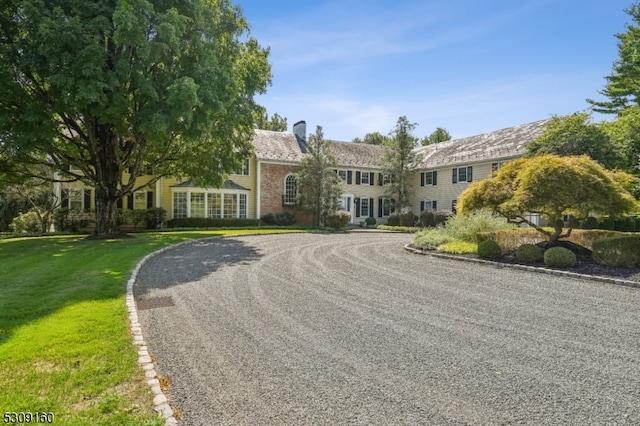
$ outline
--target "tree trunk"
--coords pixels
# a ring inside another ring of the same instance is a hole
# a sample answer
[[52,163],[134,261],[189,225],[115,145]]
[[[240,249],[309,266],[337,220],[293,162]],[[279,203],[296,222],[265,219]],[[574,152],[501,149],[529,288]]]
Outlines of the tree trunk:
[[[117,197],[117,192],[103,189],[103,188],[96,189],[96,196],[95,200],[96,206],[96,227],[94,231],[94,236],[101,236],[116,235],[120,233],[118,220]],[[115,192],[115,194],[110,196],[110,191],[112,194]]]

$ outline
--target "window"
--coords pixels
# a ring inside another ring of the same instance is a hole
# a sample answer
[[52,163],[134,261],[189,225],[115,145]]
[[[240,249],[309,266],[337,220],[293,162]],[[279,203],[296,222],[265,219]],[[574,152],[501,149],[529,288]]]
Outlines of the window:
[[235,170],[233,174],[247,176],[249,175],[249,160],[248,158],[243,160],[242,166]]
[[223,194],[223,214],[225,218],[233,217],[237,217],[237,212],[238,204],[236,194]]
[[452,168],[452,183],[459,183],[472,182],[472,166],[456,168]]
[[360,200],[360,217],[368,217],[371,215],[369,202],[369,198],[367,197],[361,197]]
[[422,172],[421,175],[421,186],[428,186],[437,185],[437,171],[431,171],[429,172]]
[[187,218],[187,198],[188,192],[174,192],[173,197],[173,218]]
[[387,217],[394,211],[393,204],[394,206],[394,202],[392,199],[384,197],[380,197],[378,200],[379,203],[378,208],[378,217]]
[[363,185],[370,185],[370,176],[368,172],[362,172],[361,175],[360,184]]
[[191,192],[190,195],[190,217],[199,218],[205,217],[205,193],[201,192]]
[[389,185],[395,182],[392,175],[388,173],[381,173],[381,184],[384,185]]
[[238,194],[239,199],[238,206],[238,217],[243,218],[247,218],[247,195],[245,194]]
[[147,209],[148,198],[147,197],[147,192],[145,191],[137,191],[134,193],[133,208],[133,209],[140,210]]
[[83,210],[83,196],[84,192],[82,189],[70,188],[68,191],[68,208],[74,210]]
[[222,218],[222,207],[221,194],[217,193],[209,193],[207,201],[207,217],[214,218]]
[[491,168],[492,172],[498,171],[501,166],[502,166],[502,162],[494,162],[493,164],[492,162]]
[[421,211],[428,210],[433,210],[437,209],[437,201],[435,200],[423,200],[425,201],[421,201],[421,208],[420,206]]
[[343,182],[347,182],[347,171],[345,170],[336,170],[337,175],[339,179]]
[[285,179],[285,189],[283,199],[283,205],[295,205],[297,200],[298,188],[298,184],[297,179],[295,175],[287,175]]

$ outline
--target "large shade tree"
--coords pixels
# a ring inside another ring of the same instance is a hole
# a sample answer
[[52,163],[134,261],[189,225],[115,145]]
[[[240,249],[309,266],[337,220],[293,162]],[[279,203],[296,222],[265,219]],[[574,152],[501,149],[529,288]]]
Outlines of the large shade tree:
[[151,167],[156,178],[168,175],[189,177],[202,184],[217,186],[250,152],[256,106],[253,95],[266,91],[271,77],[267,51],[248,35],[249,26],[240,9],[226,0],[106,0],[102,1],[70,0],[14,0],[0,4],[0,176],[29,176],[42,164],[55,171],[60,181],[80,181],[95,188],[96,234],[118,233],[117,200],[134,191],[137,177]]
[[[488,178],[471,184],[461,195],[458,204],[460,213],[465,214],[477,210],[486,209],[501,215],[516,223],[526,223],[546,235],[552,241],[569,236],[572,228],[564,229],[562,215],[570,215],[579,219],[587,217],[591,214],[616,215],[637,211],[640,207],[635,199],[628,191],[634,179],[625,172],[611,172],[586,156],[561,157],[553,155],[542,155],[534,158],[521,158],[504,164],[498,171]],[[551,232],[531,220],[531,214],[539,214],[554,228]]]

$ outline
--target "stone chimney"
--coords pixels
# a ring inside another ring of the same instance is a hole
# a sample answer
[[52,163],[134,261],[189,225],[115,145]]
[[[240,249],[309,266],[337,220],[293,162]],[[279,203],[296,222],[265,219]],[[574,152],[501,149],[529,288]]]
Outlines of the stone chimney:
[[302,152],[306,153],[307,149],[306,128],[306,122],[303,120],[296,122],[293,126],[293,132],[299,145]]

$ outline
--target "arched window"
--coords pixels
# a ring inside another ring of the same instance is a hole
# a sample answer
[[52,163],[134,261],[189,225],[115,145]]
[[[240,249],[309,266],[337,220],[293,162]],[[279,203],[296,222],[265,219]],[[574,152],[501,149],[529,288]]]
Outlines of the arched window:
[[297,197],[298,191],[298,184],[297,179],[295,175],[290,174],[285,177],[284,187],[283,205],[292,205],[296,204]]

